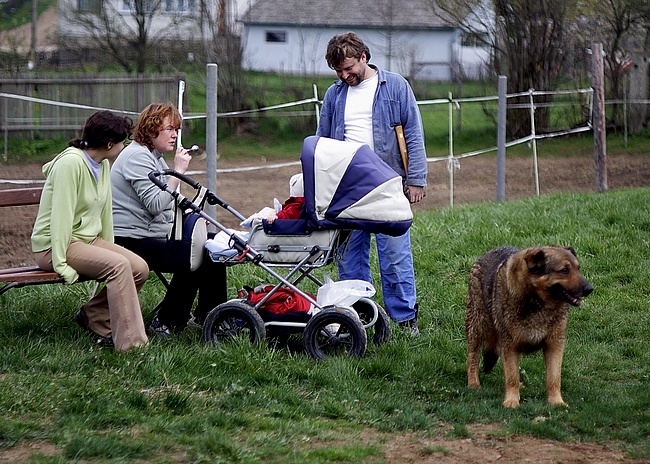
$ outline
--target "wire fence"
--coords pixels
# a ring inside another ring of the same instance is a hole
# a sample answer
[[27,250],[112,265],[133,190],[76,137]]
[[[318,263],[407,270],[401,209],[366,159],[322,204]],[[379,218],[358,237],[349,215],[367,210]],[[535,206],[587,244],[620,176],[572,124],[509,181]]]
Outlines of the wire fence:
[[[463,159],[488,154],[497,150],[496,135],[498,130],[497,111],[499,96],[490,96],[455,98],[450,91],[446,99],[418,100],[426,134],[435,134],[428,138],[428,163],[444,162],[449,176],[449,197],[452,207],[454,195],[454,174],[459,170]],[[592,128],[593,90],[589,88],[551,92],[534,90],[507,95],[507,123],[513,135],[506,140],[506,147],[511,148],[520,145],[528,145],[532,157],[536,195],[540,195],[540,184],[537,162],[537,141],[580,133],[589,132]],[[216,114],[218,119],[251,117],[296,118],[318,120],[320,110],[319,89],[313,85],[313,97],[250,110],[234,111]],[[3,108],[9,108],[9,102],[16,104],[36,104],[42,107],[63,108],[73,108],[78,111],[76,120],[66,122],[77,130],[82,127],[86,117],[93,111],[105,109],[124,114],[138,114],[130,109],[108,108],[7,93],[0,93]],[[43,129],[53,122],[49,118],[32,121],[25,121],[9,117],[9,113],[5,111],[0,126],[5,138],[4,160],[7,160],[7,138],[18,122]],[[224,170],[217,168],[217,172],[279,168],[297,165],[297,162],[269,164]],[[207,117],[205,113],[186,113],[183,119],[188,123],[202,125]],[[616,105],[649,105],[650,101],[606,102],[610,107]],[[63,127],[59,124],[52,127],[59,131]]]

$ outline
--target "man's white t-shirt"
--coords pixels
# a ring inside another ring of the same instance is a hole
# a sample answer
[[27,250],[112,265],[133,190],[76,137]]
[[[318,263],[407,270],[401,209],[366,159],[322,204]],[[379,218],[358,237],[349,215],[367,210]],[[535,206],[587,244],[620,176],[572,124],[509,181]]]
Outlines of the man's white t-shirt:
[[374,98],[378,83],[378,74],[376,71],[373,77],[363,80],[356,86],[350,86],[348,90],[344,114],[344,137],[346,141],[350,141],[368,144],[370,148],[374,150],[374,143],[372,125],[372,110]]

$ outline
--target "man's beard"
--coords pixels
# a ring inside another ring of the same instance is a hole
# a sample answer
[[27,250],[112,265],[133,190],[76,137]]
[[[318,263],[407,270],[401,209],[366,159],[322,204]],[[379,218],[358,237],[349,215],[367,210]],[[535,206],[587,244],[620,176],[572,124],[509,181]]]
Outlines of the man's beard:
[[355,86],[359,85],[362,80],[359,74],[353,74],[355,75],[351,75],[346,79],[346,83],[351,86]]

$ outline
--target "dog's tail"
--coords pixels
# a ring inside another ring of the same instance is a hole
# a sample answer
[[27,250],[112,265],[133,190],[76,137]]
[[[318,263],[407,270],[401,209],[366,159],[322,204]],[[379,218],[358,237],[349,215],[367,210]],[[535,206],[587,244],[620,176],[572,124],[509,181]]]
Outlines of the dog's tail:
[[496,364],[498,359],[498,353],[493,350],[486,351],[485,350],[483,354],[483,369],[484,373],[490,373]]

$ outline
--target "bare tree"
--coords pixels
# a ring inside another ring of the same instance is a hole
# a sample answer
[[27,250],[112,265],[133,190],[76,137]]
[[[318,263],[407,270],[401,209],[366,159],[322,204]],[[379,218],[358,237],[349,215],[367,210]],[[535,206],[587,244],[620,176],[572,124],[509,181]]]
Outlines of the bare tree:
[[[215,8],[215,2],[211,0],[200,0],[199,4],[200,14],[198,18],[206,61],[218,64],[219,111],[231,111],[248,109],[247,97],[249,84],[242,68],[243,54],[241,39],[237,33],[231,20],[232,14],[230,10],[231,3],[227,0],[217,0]],[[238,125],[240,121],[235,118],[226,118],[227,124],[234,126]]]
[[[575,11],[575,0],[425,0],[434,11],[441,12],[454,20],[455,26],[459,26],[467,33],[474,34],[482,39],[494,51],[492,64],[495,73],[508,75],[508,93],[515,93],[530,90],[551,90],[556,87],[566,55],[565,51],[569,37],[565,25],[569,12]],[[520,137],[530,133],[530,119],[527,115],[527,110],[517,110],[521,113],[510,119],[508,130],[511,136]],[[535,112],[536,127],[542,129],[548,127],[549,113],[542,107]]]
[[415,63],[419,52],[418,48],[400,31],[404,27],[399,22],[399,9],[403,7],[399,0],[376,0],[376,10],[374,14],[378,23],[377,33],[383,38],[383,43],[372,43],[371,50],[376,50],[386,57],[385,69],[389,71],[398,72],[410,80],[413,85]]
[[[609,82],[607,93],[608,98],[617,99],[623,97],[623,81],[632,64],[630,52],[636,50],[642,50],[647,40],[650,23],[650,7],[647,0],[593,0],[580,5],[582,32],[578,37],[587,37],[590,42],[599,42],[603,44],[605,69]],[[623,115],[619,105],[614,105],[612,113],[612,122],[617,126],[621,125]]]
[[[165,14],[175,11],[177,6],[182,3],[169,2],[162,0],[116,0],[112,1],[92,0],[77,0],[77,6],[61,9],[63,16],[78,32],[61,38],[61,47],[68,49],[77,47],[88,48],[88,42],[97,50],[106,55],[104,59],[109,59],[120,66],[128,73],[144,73],[155,47],[161,46],[161,42],[170,41],[178,31],[180,26],[188,21],[188,14]],[[171,11],[165,10],[171,7]]]

